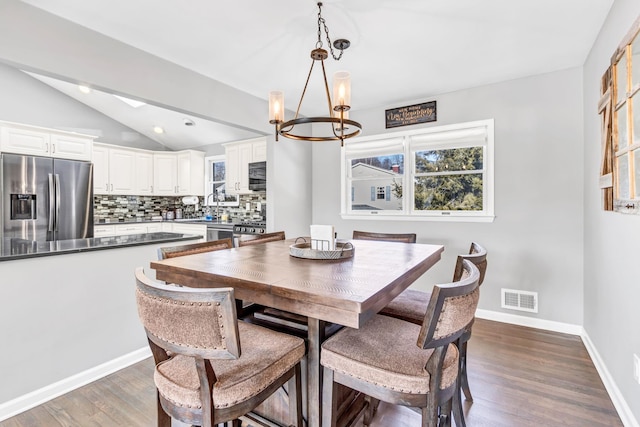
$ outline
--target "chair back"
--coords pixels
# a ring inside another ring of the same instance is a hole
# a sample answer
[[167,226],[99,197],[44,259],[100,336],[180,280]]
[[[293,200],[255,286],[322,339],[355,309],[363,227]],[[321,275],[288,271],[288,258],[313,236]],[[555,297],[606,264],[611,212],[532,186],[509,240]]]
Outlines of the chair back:
[[418,346],[423,349],[441,347],[453,342],[462,335],[468,325],[474,318],[479,298],[479,280],[480,276],[478,268],[471,262],[467,260],[462,260],[462,278],[456,282],[434,286],[417,342]]
[[381,233],[361,231],[354,230],[352,236],[353,239],[366,240],[372,240],[394,242],[412,243],[416,243],[416,233]]
[[232,240],[229,238],[217,240],[177,246],[158,248],[158,259],[162,260],[175,257],[200,253],[225,249],[230,249],[233,247]]
[[472,242],[468,255],[458,255],[452,281],[456,282],[462,278],[463,270],[463,260],[467,260],[473,263],[478,268],[480,276],[479,281],[479,286],[483,283],[487,267],[487,250],[476,242]]
[[239,357],[241,353],[233,288],[218,288],[212,289],[169,286],[150,279],[144,274],[143,267],[138,267],[135,272],[136,284],[136,298],[139,316],[150,342],[165,350],[189,356],[207,359],[234,359]]
[[238,240],[238,246],[241,247],[251,245],[260,244],[268,242],[275,241],[285,240],[285,231],[276,231],[278,232],[273,232],[260,235],[258,237],[245,240]]

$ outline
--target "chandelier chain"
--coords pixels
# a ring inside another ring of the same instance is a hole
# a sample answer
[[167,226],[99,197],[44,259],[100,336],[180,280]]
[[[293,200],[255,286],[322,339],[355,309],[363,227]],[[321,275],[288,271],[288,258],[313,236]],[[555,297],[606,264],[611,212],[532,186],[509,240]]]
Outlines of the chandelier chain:
[[336,56],[330,39],[328,27],[324,18],[322,17],[321,12],[322,3],[318,3],[318,30],[317,32],[318,40],[315,47],[320,48],[324,45],[321,38],[322,34],[322,27],[326,35],[326,39],[329,49],[334,60],[339,61],[344,53],[344,49],[339,49],[340,51],[339,55]]

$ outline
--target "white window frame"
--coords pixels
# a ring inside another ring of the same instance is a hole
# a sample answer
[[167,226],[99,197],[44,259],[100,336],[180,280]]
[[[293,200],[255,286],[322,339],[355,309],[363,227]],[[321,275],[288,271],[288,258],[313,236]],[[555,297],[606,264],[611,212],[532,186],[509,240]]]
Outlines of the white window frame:
[[[444,221],[477,222],[491,222],[495,219],[494,210],[494,119],[477,121],[448,125],[356,138],[347,142],[341,150],[341,217],[345,219],[368,220]],[[414,209],[414,190],[415,152],[427,149],[443,149],[483,146],[483,163],[483,211],[423,211]],[[351,160],[355,158],[372,157],[388,154],[398,153],[400,149],[404,156],[404,164],[402,210],[395,211],[389,210],[349,211],[352,195],[350,175]]]
[[[217,183],[224,181],[213,181],[212,172],[212,163],[225,162],[225,170],[226,168],[226,155],[217,155],[215,156],[211,156],[205,157],[204,162],[205,172],[204,177],[205,183],[204,181],[205,195],[204,206],[216,206],[215,196],[211,196],[214,182]],[[237,195],[235,195],[235,201],[230,201],[218,202],[218,206],[239,206],[239,199]],[[227,197],[232,196],[227,194]],[[225,180],[226,178],[226,171],[225,173]]]

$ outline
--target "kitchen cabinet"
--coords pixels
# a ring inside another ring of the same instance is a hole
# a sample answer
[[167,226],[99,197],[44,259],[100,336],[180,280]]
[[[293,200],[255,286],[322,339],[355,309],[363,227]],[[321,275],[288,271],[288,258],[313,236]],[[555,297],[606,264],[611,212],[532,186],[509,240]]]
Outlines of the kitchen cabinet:
[[136,152],[130,149],[96,143],[93,150],[94,176],[94,194],[136,195]]
[[154,160],[152,152],[142,151],[135,151],[135,195],[152,195],[154,186]]
[[206,224],[197,224],[175,223],[171,223],[171,232],[177,233],[190,234],[194,234],[202,236],[202,239],[197,241],[205,241],[207,233],[207,228]]
[[94,228],[94,237],[98,238],[99,237],[104,237],[115,236],[115,225],[95,225]]
[[121,235],[140,234],[147,234],[147,224],[141,223],[143,224],[132,223],[130,224],[119,224],[115,225],[115,235],[117,236]]
[[149,151],[105,144],[95,143],[93,149],[94,177],[94,194],[141,195],[153,195],[153,152]]
[[232,194],[243,194],[252,192],[248,187],[248,164],[257,161],[266,161],[266,141],[263,137],[258,139],[224,144],[225,150],[226,182],[225,188],[227,193]]
[[192,150],[186,150],[178,152],[160,152],[154,153],[154,193],[158,195],[187,195],[204,196],[204,153]]
[[5,152],[20,154],[78,160],[85,160],[90,161],[92,157],[93,136],[73,133],[38,127],[7,122],[0,122],[0,151]]

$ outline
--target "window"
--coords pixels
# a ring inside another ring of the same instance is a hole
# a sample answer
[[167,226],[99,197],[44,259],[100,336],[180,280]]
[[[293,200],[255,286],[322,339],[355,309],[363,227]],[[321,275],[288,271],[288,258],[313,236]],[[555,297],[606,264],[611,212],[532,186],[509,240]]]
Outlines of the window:
[[207,206],[216,205],[216,194],[222,196],[219,201],[221,206],[239,206],[239,199],[237,195],[230,195],[226,194],[225,189],[226,171],[225,158],[224,154],[219,156],[205,157],[205,204]]
[[604,192],[604,209],[630,213],[640,213],[640,33],[640,24],[636,22],[613,56],[611,66],[602,78],[602,97],[599,104],[599,110],[602,116],[603,146],[601,168],[601,187]]
[[391,218],[468,220],[485,221],[493,219],[493,120],[481,121],[364,138],[346,144],[342,151],[343,161],[343,182],[342,213],[345,218],[364,218],[387,217]]

